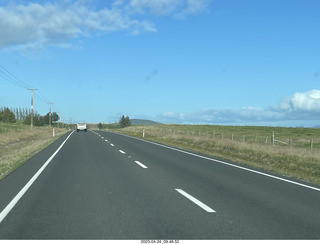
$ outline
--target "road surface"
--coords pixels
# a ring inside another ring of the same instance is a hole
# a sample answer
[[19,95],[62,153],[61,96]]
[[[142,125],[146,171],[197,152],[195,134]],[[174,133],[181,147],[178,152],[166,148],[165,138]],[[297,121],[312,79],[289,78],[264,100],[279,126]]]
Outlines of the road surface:
[[320,239],[320,191],[318,187],[299,183],[277,176],[267,174],[177,149],[113,133],[101,131],[90,131],[86,132],[69,132],[0,182],[0,239],[149,239],[156,240],[161,239],[188,240],[199,239]]

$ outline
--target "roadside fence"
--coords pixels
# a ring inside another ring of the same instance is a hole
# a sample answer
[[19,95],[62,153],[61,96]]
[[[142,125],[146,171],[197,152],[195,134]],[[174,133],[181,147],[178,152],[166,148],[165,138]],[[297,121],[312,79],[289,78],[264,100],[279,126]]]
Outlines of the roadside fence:
[[[217,140],[229,140],[241,142],[246,143],[253,143],[276,146],[288,147],[299,148],[316,149],[320,149],[320,136],[309,136],[299,135],[299,137],[292,137],[280,134],[275,131],[269,134],[263,133],[265,134],[251,133],[249,132],[243,133],[227,131],[211,131],[191,130],[171,129],[154,126],[142,127],[144,126],[139,126],[134,128],[135,132],[141,136],[148,138],[148,136],[156,136],[158,137],[172,135],[181,135],[193,137],[200,137],[211,138]],[[129,129],[132,130],[133,128]]]

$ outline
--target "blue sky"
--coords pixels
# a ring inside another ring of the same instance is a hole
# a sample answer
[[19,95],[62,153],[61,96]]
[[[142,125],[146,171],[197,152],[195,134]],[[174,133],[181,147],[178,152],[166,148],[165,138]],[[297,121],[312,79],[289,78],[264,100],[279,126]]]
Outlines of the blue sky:
[[[320,31],[318,27],[320,20],[320,1],[316,0],[118,0],[111,1],[93,0],[28,1],[18,0],[0,0],[0,81],[1,87],[0,106],[29,108],[30,104],[30,93],[26,88],[36,88],[34,103],[35,110],[44,116],[49,110],[48,102],[53,102],[52,111],[57,111],[62,118],[93,123],[115,121],[123,114],[133,118],[148,119],[166,123],[287,126],[320,126]],[[17,86],[7,80],[8,71],[19,79]]]

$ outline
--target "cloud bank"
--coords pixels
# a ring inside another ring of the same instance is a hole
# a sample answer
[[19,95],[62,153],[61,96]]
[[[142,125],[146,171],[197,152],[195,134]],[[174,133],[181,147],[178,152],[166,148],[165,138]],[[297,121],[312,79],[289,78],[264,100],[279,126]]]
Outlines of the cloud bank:
[[19,4],[15,4],[11,2],[6,6],[0,6],[0,50],[11,48],[18,48],[41,49],[47,46],[58,46],[62,48],[72,47],[67,41],[78,37],[117,31],[125,31],[132,35],[137,35],[147,32],[157,32],[155,25],[152,21],[152,16],[168,16],[184,18],[191,14],[196,14],[202,12],[208,7],[210,0],[114,0],[111,5],[109,1],[102,2],[108,7],[99,8],[93,7],[94,2],[86,0],[66,1],[62,1],[55,2]]
[[201,110],[190,113],[185,113],[165,112],[157,118],[161,119],[163,123],[186,123],[217,124],[240,125],[268,125],[291,126],[320,126],[320,90],[315,89],[302,93],[295,93],[289,98],[282,100],[278,106],[266,108],[250,107],[245,107],[237,109],[211,109]]

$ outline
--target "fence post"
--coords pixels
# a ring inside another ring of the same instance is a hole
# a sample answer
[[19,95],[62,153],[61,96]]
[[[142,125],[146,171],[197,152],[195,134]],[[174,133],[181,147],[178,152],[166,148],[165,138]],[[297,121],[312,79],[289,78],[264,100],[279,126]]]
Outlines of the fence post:
[[274,145],[274,132],[273,132],[271,140],[273,147]]
[[233,132],[232,134],[232,141],[234,139]]
[[289,147],[291,147],[291,138],[289,138]]
[[312,151],[313,147],[313,139],[311,139],[310,142],[310,148]]

